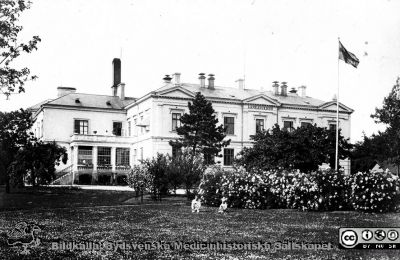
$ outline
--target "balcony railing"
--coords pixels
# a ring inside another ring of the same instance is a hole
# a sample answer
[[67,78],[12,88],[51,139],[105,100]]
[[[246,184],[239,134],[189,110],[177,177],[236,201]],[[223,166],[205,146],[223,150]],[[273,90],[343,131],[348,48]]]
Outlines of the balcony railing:
[[97,171],[100,172],[110,172],[112,170],[112,166],[110,165],[98,165],[97,167]]
[[88,165],[90,164],[86,165],[78,165],[77,167],[79,171],[92,170],[93,170],[93,166],[92,164]]
[[115,171],[130,171],[131,167],[128,165],[117,165],[115,169],[117,170]]
[[126,143],[133,142],[133,137],[122,136],[106,135],[89,135],[77,134],[73,134],[71,137],[71,142],[98,142],[105,143],[103,142],[110,143]]

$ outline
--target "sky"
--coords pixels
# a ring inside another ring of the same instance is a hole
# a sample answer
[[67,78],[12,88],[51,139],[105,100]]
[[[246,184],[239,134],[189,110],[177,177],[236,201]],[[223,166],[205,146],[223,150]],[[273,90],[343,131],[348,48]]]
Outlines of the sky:
[[[388,95],[400,74],[400,1],[341,1],[301,0],[295,1],[220,0],[32,0],[32,7],[21,15],[20,23],[24,28],[20,35],[20,40],[27,40],[38,34],[42,40],[34,53],[21,55],[14,63],[16,67],[28,67],[39,79],[25,83],[26,93],[11,95],[9,101],[0,95],[0,111],[9,111],[28,107],[46,99],[56,98],[58,86],[75,87],[79,93],[88,93],[110,95],[112,82],[112,58],[122,59],[122,80],[126,85],[126,96],[140,97],[162,86],[163,75],[181,72],[181,82],[198,83],[198,73],[214,73],[216,86],[235,87],[237,79],[245,77],[245,88],[271,90],[273,80],[288,82],[289,88],[307,85],[307,95],[329,102],[337,92],[339,86],[339,101],[353,109],[351,128],[351,142],[361,140],[363,132],[368,135],[384,129],[384,125],[376,124],[370,116],[376,108],[382,106],[383,98]],[[358,69],[338,60],[338,36],[344,46],[360,59]]]

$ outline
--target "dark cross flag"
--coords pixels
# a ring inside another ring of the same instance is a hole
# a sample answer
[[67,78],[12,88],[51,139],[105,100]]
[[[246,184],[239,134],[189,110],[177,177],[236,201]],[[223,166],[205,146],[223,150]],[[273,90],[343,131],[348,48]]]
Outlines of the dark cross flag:
[[342,45],[340,41],[339,42],[339,59],[340,59],[356,68],[358,68],[357,67],[359,63],[359,59],[352,53],[346,50],[344,46]]

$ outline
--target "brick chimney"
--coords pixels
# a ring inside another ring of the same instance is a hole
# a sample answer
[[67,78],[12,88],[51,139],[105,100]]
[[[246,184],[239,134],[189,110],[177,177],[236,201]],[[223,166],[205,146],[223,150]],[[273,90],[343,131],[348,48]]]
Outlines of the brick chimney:
[[60,97],[71,93],[75,93],[76,92],[76,88],[70,87],[65,87],[59,86],[61,87],[57,87],[57,97]]
[[208,89],[215,89],[215,88],[214,84],[215,80],[214,74],[209,74],[208,77],[209,75],[208,80]]
[[244,90],[244,79],[239,79],[235,81],[238,82],[238,87],[240,90]]
[[175,73],[174,74],[174,84],[176,85],[180,85],[181,83],[180,84],[180,79],[181,73],[177,73],[179,72]]
[[113,70],[113,79],[112,92],[112,96],[117,96],[118,92],[118,86],[121,82],[121,60],[118,58],[114,58],[112,62]]
[[287,82],[281,82],[281,95],[283,96],[287,96]]
[[273,86],[272,84],[273,90],[273,94],[275,95],[279,95],[279,86],[278,81],[273,81]]
[[205,78],[205,73],[199,73],[200,86],[201,88],[205,88],[205,82],[206,76]]
[[306,97],[306,86],[302,85],[303,86],[298,87],[299,92],[301,97]]

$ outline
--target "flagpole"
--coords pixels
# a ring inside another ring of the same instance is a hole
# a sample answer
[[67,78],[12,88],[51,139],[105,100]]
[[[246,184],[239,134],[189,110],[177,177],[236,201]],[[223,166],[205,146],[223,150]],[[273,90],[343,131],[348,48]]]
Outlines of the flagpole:
[[[340,83],[339,80],[339,58],[338,56],[337,63],[337,68],[338,78],[337,85],[336,108],[336,138],[335,157],[335,171],[338,171],[338,157],[339,139],[339,87]],[[340,37],[338,37],[338,51],[340,47],[339,45],[340,41]]]

